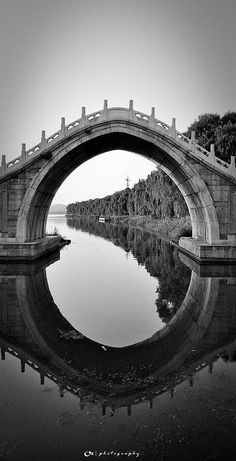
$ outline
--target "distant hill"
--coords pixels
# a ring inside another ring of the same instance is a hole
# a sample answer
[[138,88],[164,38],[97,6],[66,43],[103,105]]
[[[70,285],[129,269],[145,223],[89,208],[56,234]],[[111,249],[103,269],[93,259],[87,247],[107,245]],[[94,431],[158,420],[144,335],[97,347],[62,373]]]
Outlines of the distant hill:
[[66,214],[66,205],[62,204],[55,204],[50,207],[49,214]]

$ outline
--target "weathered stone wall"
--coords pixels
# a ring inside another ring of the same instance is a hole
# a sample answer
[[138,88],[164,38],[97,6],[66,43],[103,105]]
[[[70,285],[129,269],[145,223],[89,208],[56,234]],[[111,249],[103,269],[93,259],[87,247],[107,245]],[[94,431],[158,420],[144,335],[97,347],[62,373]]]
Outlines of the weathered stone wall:
[[0,238],[15,238],[16,236],[17,220],[18,222],[19,211],[24,199],[25,194],[29,186],[31,181],[35,175],[39,172],[44,162],[43,159],[39,159],[28,167],[27,169],[22,169],[6,179],[6,180],[0,183],[0,198],[3,200],[0,200]]
[[[228,238],[236,242],[236,185],[234,181],[220,173],[217,173],[213,170],[206,168],[206,166],[190,160],[193,164],[203,179],[212,198],[212,202],[210,202],[205,199],[205,203],[207,207],[214,205],[219,226],[219,234],[220,240],[227,240]],[[202,193],[203,199],[204,197],[205,191],[203,189]],[[213,220],[212,221],[212,226],[216,225]],[[202,225],[200,223],[195,225]]]

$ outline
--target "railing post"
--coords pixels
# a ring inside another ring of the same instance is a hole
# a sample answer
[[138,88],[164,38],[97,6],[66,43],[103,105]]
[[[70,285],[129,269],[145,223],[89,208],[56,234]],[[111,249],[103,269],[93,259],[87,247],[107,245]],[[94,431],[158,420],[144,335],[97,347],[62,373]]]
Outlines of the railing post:
[[103,110],[106,111],[108,107],[108,102],[105,98],[104,102],[104,106]]
[[235,179],[236,177],[236,162],[235,155],[231,155],[231,157],[230,170],[232,174],[234,177]]
[[84,410],[82,409],[84,409],[84,405],[83,398],[84,397],[80,396],[80,409]]
[[26,144],[24,143],[22,143],[21,156],[21,163],[23,164],[26,160]]
[[188,377],[188,382],[190,387],[193,387],[194,382],[193,377],[194,376],[191,372],[190,375]]
[[155,107],[152,107],[151,111],[151,115],[149,119],[149,126],[152,128],[156,127],[155,126]]
[[1,359],[4,360],[5,360],[5,349],[1,348]]
[[65,117],[61,117],[61,129],[60,131],[61,137],[62,139],[65,135]]
[[83,126],[87,125],[86,124],[86,108],[83,106],[82,108],[81,121],[80,125]]
[[133,100],[130,100],[129,103],[129,112],[128,116],[130,120],[131,119],[133,118],[133,111],[134,113],[133,108]]
[[6,160],[6,156],[4,155],[2,155],[1,166],[1,173],[4,174],[5,174],[7,169]]
[[25,371],[25,363],[24,359],[21,359],[21,372],[24,373]]
[[191,134],[191,143],[190,141],[191,151],[192,149],[195,153],[196,147],[196,142],[195,135],[195,131],[192,131]]
[[172,123],[170,132],[171,138],[172,136],[175,140],[176,136],[176,119],[174,118],[172,118]]
[[215,146],[216,145],[212,144],[210,146],[210,154],[211,158],[214,158],[215,156]]
[[208,367],[208,371],[211,375],[213,372],[213,361],[209,363]]
[[169,392],[170,392],[170,396],[172,400],[174,396],[174,386],[171,386]]
[[41,136],[41,149],[44,150],[42,149],[46,148],[47,143],[46,142],[46,137],[45,132],[43,129]]
[[149,400],[149,408],[152,409],[153,407],[153,400],[151,397]]
[[104,105],[102,114],[104,119],[107,120],[108,116],[108,101],[106,100],[104,100]]
[[212,144],[210,146],[210,152],[209,159],[211,162],[211,163],[215,164],[215,146],[216,145]]

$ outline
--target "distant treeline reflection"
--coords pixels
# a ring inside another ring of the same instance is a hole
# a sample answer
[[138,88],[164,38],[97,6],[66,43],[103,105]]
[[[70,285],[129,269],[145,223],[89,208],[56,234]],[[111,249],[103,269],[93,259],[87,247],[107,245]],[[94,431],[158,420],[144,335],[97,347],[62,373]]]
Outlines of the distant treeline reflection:
[[170,321],[180,307],[186,294],[189,285],[191,272],[179,259],[176,248],[169,245],[169,243],[156,237],[155,235],[143,230],[119,224],[112,224],[108,222],[102,223],[95,219],[91,219],[84,217],[78,218],[67,218],[67,224],[68,226],[90,234],[98,236],[110,241],[115,245],[123,248],[127,255],[131,252],[139,264],[145,267],[148,273],[152,276],[157,278],[158,282],[156,291],[157,295],[156,303],[157,311],[161,319],[166,323]]

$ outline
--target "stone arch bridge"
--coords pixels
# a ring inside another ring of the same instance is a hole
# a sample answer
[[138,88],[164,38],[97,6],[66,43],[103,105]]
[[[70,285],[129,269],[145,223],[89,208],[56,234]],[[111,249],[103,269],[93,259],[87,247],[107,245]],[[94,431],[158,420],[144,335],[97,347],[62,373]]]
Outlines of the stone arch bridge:
[[47,138],[43,130],[40,143],[28,150],[23,143],[21,155],[8,163],[3,154],[0,170],[0,259],[34,259],[60,245],[60,239],[46,237],[46,220],[52,200],[57,190],[69,174],[80,165],[98,154],[116,149],[126,150],[142,155],[151,160],[172,178],[185,198],[191,218],[193,231],[192,238],[180,238],[179,245],[181,249],[199,261],[220,260],[236,261],[236,175],[235,156],[231,155],[231,163],[226,163],[214,155],[214,144],[209,152],[196,144],[194,131],[190,140],[175,129],[175,118],[170,126],[156,118],[153,107],[151,115],[147,115],[133,108],[133,100],[129,104],[129,108],[108,108],[106,99],[102,110],[87,115],[83,106],[81,118],[67,125],[62,117],[60,130]]

